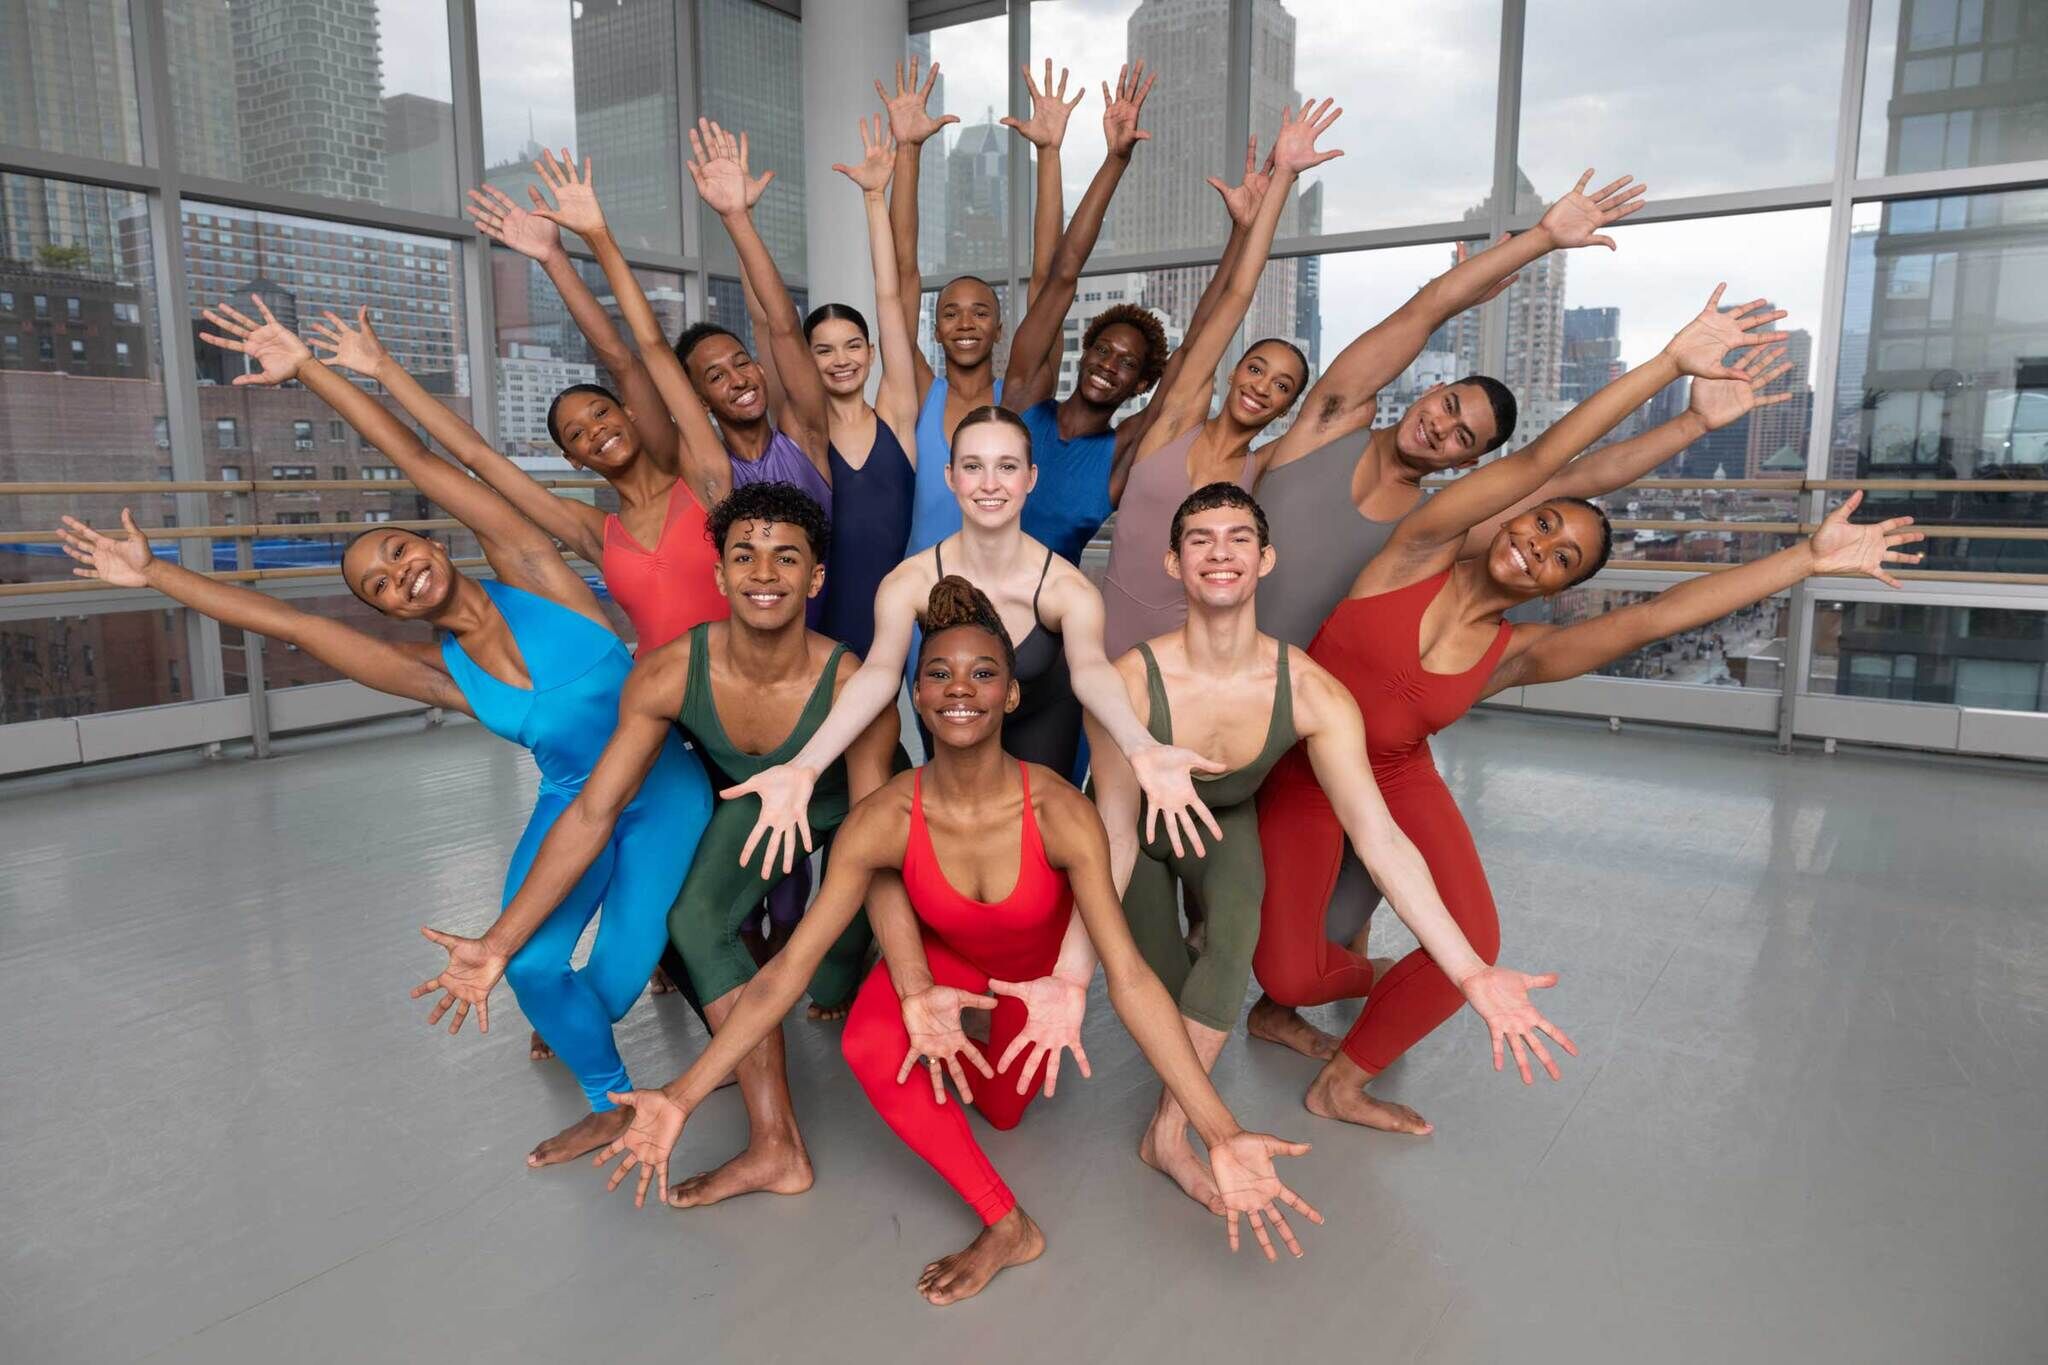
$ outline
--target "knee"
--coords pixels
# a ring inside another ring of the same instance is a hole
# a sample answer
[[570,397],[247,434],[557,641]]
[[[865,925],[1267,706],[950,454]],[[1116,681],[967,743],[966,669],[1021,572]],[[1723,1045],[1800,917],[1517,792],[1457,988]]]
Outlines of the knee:
[[841,1053],[856,1078],[866,1087],[890,1081],[903,1058],[904,1041],[896,1037],[874,1010],[864,1008],[866,1000],[857,1000],[846,1021],[841,1038]]
[[1273,936],[1263,937],[1252,958],[1253,971],[1263,991],[1277,1003],[1292,1007],[1309,1003],[1315,976],[1308,964],[1272,943]]
[[560,987],[571,976],[567,961],[530,951],[530,944],[528,949],[523,949],[508,961],[505,972],[505,980],[516,996],[526,997]]
[[978,1109],[985,1121],[992,1127],[1000,1131],[1014,1130],[1020,1123],[1028,1103],[1029,1091],[1025,1097],[1015,1097],[1013,1085],[980,1077],[977,1072],[974,1083],[991,1087],[991,1094],[983,1097]]

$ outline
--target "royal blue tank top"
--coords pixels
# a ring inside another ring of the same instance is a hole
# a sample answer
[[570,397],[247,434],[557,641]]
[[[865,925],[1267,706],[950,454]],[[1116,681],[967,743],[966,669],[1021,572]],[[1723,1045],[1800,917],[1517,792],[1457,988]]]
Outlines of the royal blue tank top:
[[1048,398],[1020,415],[1031,432],[1033,457],[1038,470],[1037,483],[1026,501],[1021,520],[1023,531],[1069,561],[1077,564],[1085,547],[1113,511],[1108,492],[1116,440],[1113,430],[1067,439],[1058,434],[1057,404]]
[[834,447],[831,451],[833,523],[847,533],[834,536],[828,561],[822,633],[847,645],[854,654],[864,659],[873,641],[875,597],[881,581],[902,560],[898,549],[908,538],[916,476],[896,433],[877,415],[874,442],[864,463],[855,470]]
[[[961,529],[962,517],[957,500],[945,481],[945,469],[950,460],[950,433],[945,426],[945,410],[950,389],[946,378],[936,375],[918,417],[915,430],[918,453],[910,530],[900,559],[906,559]],[[1004,381],[999,378],[994,385],[994,400],[1000,402]]]
[[[542,791],[573,797],[585,783],[616,726],[622,688],[634,662],[619,637],[605,625],[537,594],[494,580],[477,580],[504,616],[532,684],[524,689],[504,682],[474,663],[452,632],[441,635],[443,662],[479,721],[489,732],[530,750],[540,773]],[[656,765],[633,804],[653,798],[674,782],[683,781],[693,760],[672,727]]]
[[[784,482],[794,485],[817,501],[829,523],[833,517],[833,492],[824,477],[793,439],[777,428],[759,459],[747,460],[728,450],[734,487],[766,482]],[[806,623],[812,629],[819,629],[824,616],[826,595],[822,594],[806,603]]]

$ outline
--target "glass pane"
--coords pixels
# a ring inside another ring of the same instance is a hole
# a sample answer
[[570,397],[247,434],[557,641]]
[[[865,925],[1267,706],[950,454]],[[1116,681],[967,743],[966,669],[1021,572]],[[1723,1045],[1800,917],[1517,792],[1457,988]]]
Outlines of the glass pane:
[[[1594,671],[1601,676],[1779,691],[1782,687],[1789,610],[1784,598],[1774,597],[1739,610],[1715,622],[1663,639]],[[1569,625],[1654,598],[1657,593],[1581,585],[1515,609],[1512,619]]]
[[[806,260],[801,31],[798,20],[752,0],[698,0],[702,113],[731,130],[749,133],[749,162],[756,174],[772,169],[777,176],[753,210],[754,222],[778,267],[788,276],[802,275]],[[737,257],[720,222],[699,204],[704,256],[714,269],[737,272]],[[858,152],[857,138],[848,156]]]
[[[729,329],[755,354],[765,354],[761,349],[767,343],[756,336],[751,317],[746,310],[743,286],[737,278],[711,276],[706,281],[707,320]],[[791,288],[790,293],[797,315],[807,315],[810,306],[807,289]]]
[[1816,603],[1809,692],[2023,711],[2048,711],[2043,673],[2048,673],[2048,613],[2029,609],[1916,605],[1899,601]]
[[1020,139],[996,121],[1007,112],[1008,88],[1007,19],[996,17],[909,36],[906,50],[926,64],[936,60],[941,69],[928,106],[933,115],[956,114],[962,122],[947,126],[925,143],[920,168],[918,260],[927,283],[941,285],[953,276],[971,272],[998,283],[1008,275],[1008,184],[1010,147]]
[[568,4],[558,0],[477,0],[478,42],[486,179],[526,206],[528,186],[540,183],[531,165],[542,146],[590,156],[608,224],[622,246],[681,252],[681,149],[676,102],[677,6],[667,0],[608,0],[604,3]]
[[[2048,193],[2039,190],[1854,206],[1829,475],[1836,478],[2008,480],[2048,478]],[[1910,514],[1931,525],[2040,525],[2048,518],[2048,497],[1993,491],[1872,491],[1866,510],[1884,515]],[[1934,537],[1927,544],[1927,568],[2048,572],[2048,542]]]
[[[348,317],[366,303],[379,336],[396,361],[467,421],[471,414],[457,245],[447,240],[187,201],[182,219],[184,265],[190,285],[194,332],[204,327],[197,310],[225,299],[245,308],[252,293],[261,295],[281,322],[297,330],[329,308]],[[232,385],[245,366],[243,357],[195,340],[202,441],[207,477],[305,483],[330,480],[337,464],[355,481],[391,482],[398,471],[351,430],[340,443],[330,440],[333,410],[295,382],[278,388]],[[348,538],[362,523],[437,518],[440,512],[410,490],[312,488],[257,492],[245,508],[239,499],[215,498],[216,517],[267,527],[251,544],[253,568],[277,568],[336,564]],[[467,532],[435,530],[459,556],[478,553]],[[223,540],[215,549],[222,568],[234,567],[235,544]],[[300,447],[302,423],[312,423],[314,450]],[[334,526],[334,530],[292,533],[297,525]]]
[[[1630,173],[1647,183],[1656,199],[1826,181],[1833,173],[1846,26],[1840,2],[1723,7],[1612,3],[1608,0],[1533,0],[1528,4],[1521,118],[1521,167],[1543,194],[1553,195],[1593,164],[1604,178]],[[1434,147],[1434,136],[1415,139]]]
[[0,693],[0,725],[77,716],[192,700],[191,669],[183,607],[86,615],[69,615],[0,623],[0,668],[7,681]]
[[229,5],[219,0],[165,0],[167,56],[180,167],[189,174],[239,180],[259,186],[427,211],[454,212],[456,183],[447,18],[444,4],[407,4],[394,0],[269,0]]
[[74,0],[65,4],[6,4],[0,11],[0,142],[49,151],[116,161],[141,162],[142,150],[127,0]]
[[1862,177],[1988,165],[2048,157],[2048,27],[2038,5],[2025,0],[1875,0],[1873,11],[1857,171]]
[[[161,379],[159,329],[151,271],[151,238],[145,198],[137,193],[7,173],[0,179],[0,387],[0,482],[169,480],[172,476],[169,427]],[[153,527],[176,523],[175,506],[166,494],[0,497],[0,581],[71,581],[71,562],[48,536],[66,513],[100,526],[117,525],[121,506],[131,506],[138,525]],[[12,533],[29,533],[45,539],[18,541]]]

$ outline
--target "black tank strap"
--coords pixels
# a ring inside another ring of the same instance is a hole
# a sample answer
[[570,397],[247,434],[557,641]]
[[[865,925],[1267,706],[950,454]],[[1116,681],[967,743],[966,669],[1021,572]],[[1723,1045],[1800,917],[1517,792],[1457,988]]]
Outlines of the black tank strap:
[[1039,613],[1039,600],[1053,555],[1053,550],[1048,546],[1039,579],[1035,587],[1032,602],[1034,622],[1041,627],[1046,627]]

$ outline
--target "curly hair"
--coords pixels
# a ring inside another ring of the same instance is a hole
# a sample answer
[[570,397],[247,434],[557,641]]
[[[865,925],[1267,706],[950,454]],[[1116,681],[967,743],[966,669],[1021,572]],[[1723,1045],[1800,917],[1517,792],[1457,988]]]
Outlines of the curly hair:
[[1167,362],[1169,346],[1164,326],[1150,310],[1134,304],[1122,303],[1105,309],[1090,320],[1082,339],[1082,353],[1086,355],[1106,328],[1120,324],[1135,328],[1144,337],[1146,352],[1136,392],[1142,393],[1152,388],[1162,375]]
[[815,499],[793,483],[769,481],[736,486],[730,494],[712,507],[706,517],[706,536],[722,554],[728,533],[734,525],[748,520],[792,524],[804,531],[816,561],[824,562],[830,550],[830,525],[826,513]]
[[920,666],[940,632],[961,627],[972,627],[984,631],[998,639],[1006,668],[1014,678],[1016,663],[1014,646],[1000,616],[987,596],[960,575],[947,575],[934,584],[929,595],[923,621],[923,638],[919,658]]
[[1176,509],[1171,520],[1169,549],[1178,555],[1186,518],[1202,512],[1229,507],[1245,509],[1251,511],[1261,550],[1271,545],[1268,519],[1259,503],[1247,492],[1236,484],[1228,481],[1217,481],[1205,485],[1191,493]]
[[601,396],[623,410],[623,405],[615,393],[607,387],[593,383],[577,383],[564,388],[550,402],[545,421],[550,438],[559,447],[563,445],[558,418],[559,405],[566,399],[578,393],[589,393]]
[[737,342],[741,339],[728,328],[716,323],[704,321],[689,326],[680,333],[673,348],[678,361],[687,369],[689,356],[702,342],[714,336],[727,336]]

